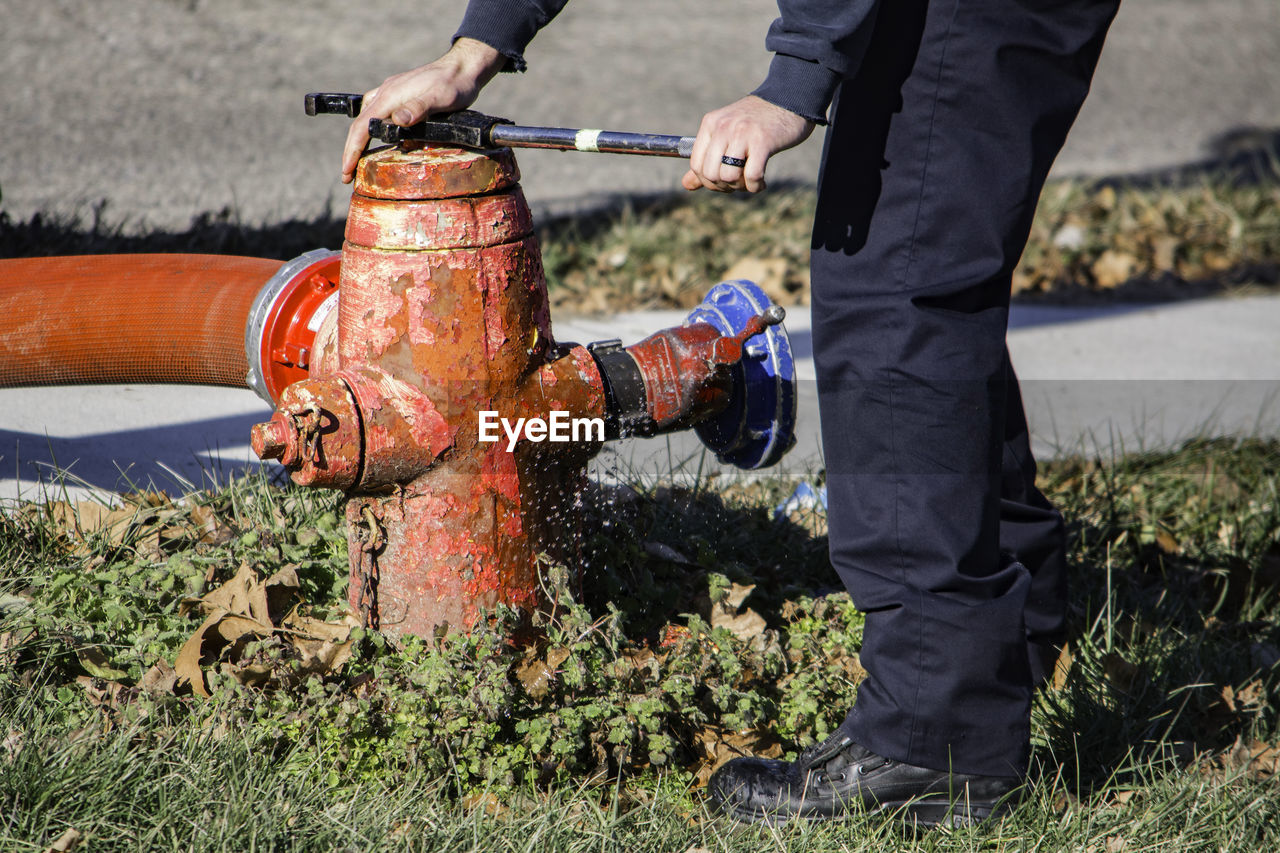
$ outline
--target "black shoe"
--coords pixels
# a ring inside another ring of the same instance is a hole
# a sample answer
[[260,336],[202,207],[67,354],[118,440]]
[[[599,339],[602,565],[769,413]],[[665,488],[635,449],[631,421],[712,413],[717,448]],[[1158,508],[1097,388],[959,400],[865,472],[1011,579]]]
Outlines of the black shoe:
[[713,774],[707,786],[712,801],[726,814],[743,821],[807,819],[829,819],[860,811],[895,812],[908,823],[923,827],[972,825],[1008,813],[1020,793],[1022,782],[1018,777],[996,777],[959,774],[916,767],[875,755],[838,730],[831,738],[805,751],[794,763],[746,757],[730,761]]

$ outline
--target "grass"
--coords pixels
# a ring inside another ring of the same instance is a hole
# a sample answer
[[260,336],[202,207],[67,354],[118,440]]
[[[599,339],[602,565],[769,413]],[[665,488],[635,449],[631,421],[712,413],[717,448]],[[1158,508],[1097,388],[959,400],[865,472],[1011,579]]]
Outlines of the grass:
[[[699,787],[714,760],[738,751],[792,754],[836,724],[856,689],[861,620],[825,563],[825,518],[813,510],[774,520],[772,510],[793,482],[701,483],[696,490],[657,483],[593,492],[581,575],[547,565],[546,584],[558,607],[541,618],[538,643],[523,649],[502,641],[509,614],[469,637],[394,643],[356,631],[346,663],[321,671],[304,668],[299,644],[268,630],[206,662],[210,699],[150,677],[173,660],[203,617],[183,604],[250,567],[261,577],[290,565],[298,577],[294,603],[315,617],[337,619],[345,592],[345,544],[336,497],[246,480],[174,501],[155,494],[136,496],[111,521],[83,506],[77,522],[57,503],[10,506],[0,517],[0,850],[41,850],[73,828],[95,849],[802,850],[1136,850],[1153,849],[1272,850],[1280,843],[1280,708],[1276,670],[1280,652],[1280,442],[1259,440],[1194,441],[1175,451],[1102,460],[1079,457],[1046,465],[1041,480],[1070,520],[1073,581],[1070,642],[1052,685],[1038,696],[1033,713],[1034,782],[1027,800],[998,827],[908,836],[879,816],[816,826],[741,827],[708,814]],[[751,612],[763,619],[765,630],[741,628]]]
[[[825,518],[812,511],[776,521],[771,512],[794,482],[646,484],[594,494],[582,566],[545,568],[554,610],[540,619],[538,644],[523,649],[504,642],[511,613],[470,636],[395,643],[358,630],[340,643],[346,661],[318,667],[299,638],[275,625],[206,655],[203,699],[165,673],[204,618],[193,602],[246,570],[257,582],[289,566],[298,613],[336,623],[346,591],[346,543],[335,495],[276,488],[259,478],[181,497],[133,494],[117,512],[58,502],[12,505],[0,512],[0,850],[43,850],[73,829],[89,849],[116,850],[822,850],[1272,850],[1280,846],[1280,707],[1276,671],[1280,656],[1280,445],[1275,441],[1194,441],[1173,452],[1054,462],[1043,471],[1044,487],[1070,519],[1074,588],[1070,641],[1053,683],[1033,707],[1034,781],[1027,800],[998,827],[908,836],[880,816],[818,826],[740,827],[708,814],[699,787],[716,761],[741,752],[790,755],[834,727],[856,692],[861,620],[826,563]],[[1236,182],[1201,176],[1167,184],[1057,182],[1045,191],[1014,286],[1025,297],[1049,299],[1171,298],[1277,283],[1280,244],[1280,179]],[[758,199],[668,198],[539,227],[553,300],[561,310],[687,307],[736,265],[783,303],[805,302],[810,193],[792,187]],[[97,207],[82,216],[0,219],[0,256],[166,251],[231,253],[286,258],[341,241],[342,221],[332,215],[254,228],[225,210],[172,233],[136,227]]]
[[[1280,176],[1273,165],[1253,170],[1245,181],[1220,173],[1206,173],[1162,182],[1060,180],[1050,184],[1041,197],[1027,248],[1014,275],[1014,292],[1025,298],[1079,301],[1083,299],[1167,300],[1230,290],[1275,287],[1280,278]],[[751,277],[782,305],[807,304],[809,232],[814,203],[812,190],[794,187],[774,189],[759,197],[700,194],[637,200],[615,208],[541,223],[538,229],[554,309],[585,313],[656,307],[688,308],[697,304],[710,285],[727,277]],[[251,227],[229,210],[198,216],[186,230],[150,231],[143,224],[112,217],[104,203],[86,212],[62,217],[38,214],[19,222],[0,212],[0,257],[131,252],[205,252],[289,259],[316,247],[340,248],[344,219],[328,211],[313,219]]]

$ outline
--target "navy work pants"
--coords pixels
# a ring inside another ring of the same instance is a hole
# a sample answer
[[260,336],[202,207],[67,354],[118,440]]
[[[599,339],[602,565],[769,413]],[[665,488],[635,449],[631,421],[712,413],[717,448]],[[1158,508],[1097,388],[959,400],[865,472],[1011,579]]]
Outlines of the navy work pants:
[[934,769],[1008,777],[1026,770],[1031,692],[1062,636],[1066,595],[1062,520],[1038,492],[1020,397],[1005,346],[1011,275],[1024,246],[1043,181],[1086,94],[1117,0],[888,0],[880,5],[870,49],[858,75],[841,84],[824,150],[812,255],[814,341],[828,481],[831,561],[859,607],[867,614],[862,663],[868,674],[844,726],[857,742],[886,757]]

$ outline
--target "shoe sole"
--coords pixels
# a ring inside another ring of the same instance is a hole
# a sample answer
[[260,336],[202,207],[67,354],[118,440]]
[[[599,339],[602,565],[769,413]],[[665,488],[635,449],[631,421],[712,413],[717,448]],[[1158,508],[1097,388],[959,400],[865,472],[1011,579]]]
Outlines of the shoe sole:
[[966,803],[918,798],[904,801],[879,803],[875,808],[862,812],[855,808],[843,812],[827,813],[818,811],[791,813],[745,808],[716,799],[715,804],[721,812],[741,822],[754,823],[765,821],[787,822],[793,820],[819,821],[836,819],[857,814],[884,814],[900,818],[904,823],[922,828],[932,828],[943,826],[958,828],[978,825],[992,818],[1002,818],[1011,811],[1010,805],[1005,801],[976,803],[971,801]]

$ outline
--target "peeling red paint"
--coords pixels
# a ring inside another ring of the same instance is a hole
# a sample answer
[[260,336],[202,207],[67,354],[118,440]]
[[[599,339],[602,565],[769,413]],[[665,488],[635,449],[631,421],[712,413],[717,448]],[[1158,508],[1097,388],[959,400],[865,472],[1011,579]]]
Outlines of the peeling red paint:
[[[557,442],[480,442],[478,413],[491,410],[506,418],[548,418],[553,410],[584,418],[607,416],[604,380],[592,355],[583,346],[557,347],[552,333],[542,262],[510,150],[479,152],[411,145],[376,151],[359,166],[341,263],[338,306],[315,335],[316,373],[286,389],[273,420],[254,429],[254,449],[283,460],[297,483],[347,489],[352,601],[369,624],[387,633],[426,635],[440,628],[467,630],[494,604],[533,608],[540,599],[536,560],[541,552],[570,558],[576,531],[576,499],[585,482],[585,463],[600,449],[601,441]],[[664,331],[628,349],[646,379],[653,419],[666,427],[725,404],[723,361],[733,349],[707,325]]]
[[[347,489],[353,604],[384,632],[428,634],[442,624],[461,631],[471,627],[483,609],[500,603],[528,608],[538,603],[537,556],[564,546],[564,522],[584,481],[583,465],[600,444],[519,443],[515,449],[479,441],[478,412],[490,410],[517,417],[547,417],[553,407],[581,416],[604,415],[603,382],[590,355],[581,346],[562,354],[552,339],[541,260],[511,152],[467,152],[456,149],[404,146],[376,152],[361,162],[346,233],[336,318],[321,344],[326,376],[300,383],[298,398],[350,401],[346,407],[326,404],[341,423],[317,443],[324,466],[301,461],[305,453],[293,452],[294,478]],[[263,427],[263,442],[288,441],[289,414]]]

